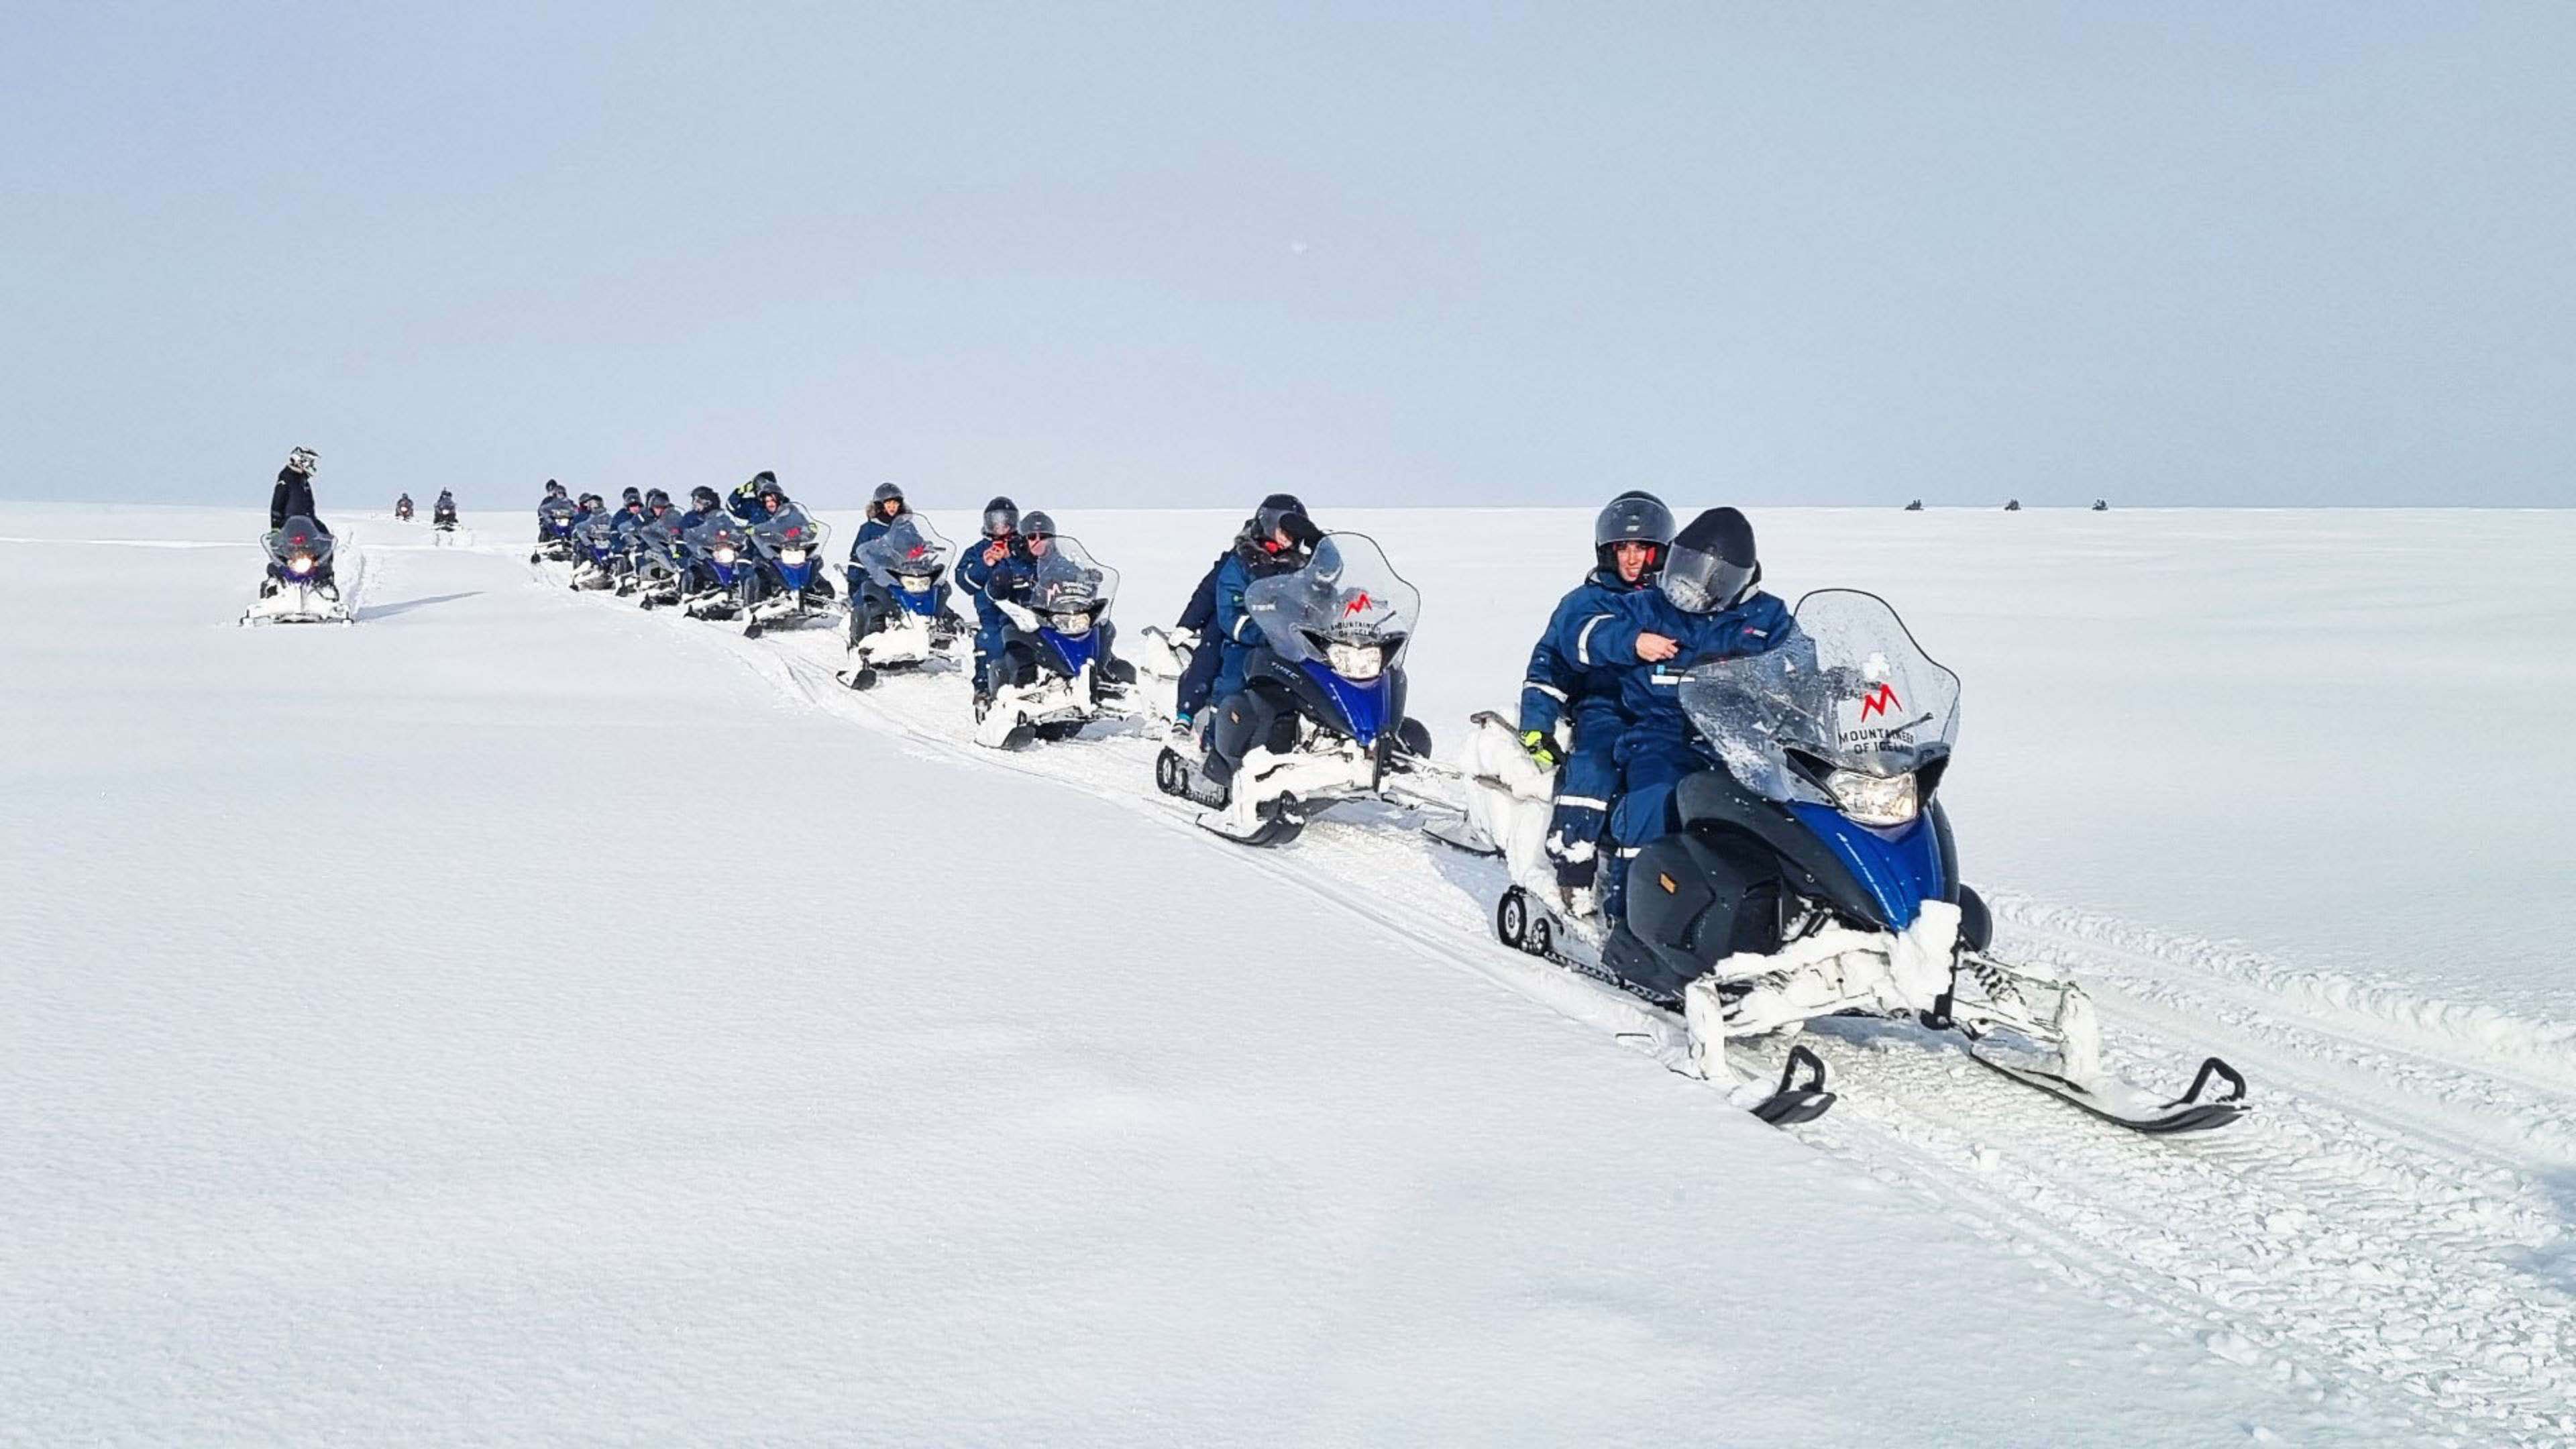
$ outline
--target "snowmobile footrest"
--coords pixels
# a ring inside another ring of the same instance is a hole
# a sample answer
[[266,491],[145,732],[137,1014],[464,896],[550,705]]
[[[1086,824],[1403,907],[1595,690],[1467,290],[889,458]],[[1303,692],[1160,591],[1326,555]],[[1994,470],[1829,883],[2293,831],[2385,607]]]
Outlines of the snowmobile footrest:
[[1823,1115],[1835,1103],[1836,1095],[1825,1088],[1825,1068],[1821,1059],[1809,1047],[1798,1045],[1791,1048],[1778,1087],[1773,1094],[1753,1109],[1754,1115],[1773,1126],[1786,1126],[1811,1121]]

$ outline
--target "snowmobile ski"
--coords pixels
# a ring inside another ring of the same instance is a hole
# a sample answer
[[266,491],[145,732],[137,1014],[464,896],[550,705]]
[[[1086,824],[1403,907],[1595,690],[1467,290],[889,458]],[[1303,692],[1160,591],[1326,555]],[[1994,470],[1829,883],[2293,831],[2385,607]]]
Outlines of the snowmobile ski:
[[[2060,1098],[2096,1117],[2145,1134],[2162,1135],[2212,1130],[2228,1125],[2251,1110],[2244,1077],[2218,1057],[2206,1058],[2188,1090],[2179,1099],[2163,1100],[2116,1079],[2092,1088],[2042,1069],[2005,1061],[1972,1045],[1969,1055],[2001,1075]],[[2224,1085],[2224,1096],[2203,1097],[2214,1078]]]

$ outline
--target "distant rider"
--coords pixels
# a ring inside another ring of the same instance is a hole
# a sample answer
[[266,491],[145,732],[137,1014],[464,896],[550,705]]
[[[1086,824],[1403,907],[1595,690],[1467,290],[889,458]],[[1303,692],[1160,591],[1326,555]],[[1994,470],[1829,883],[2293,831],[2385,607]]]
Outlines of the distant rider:
[[395,515],[398,520],[408,521],[414,516],[414,506],[408,492],[399,494],[395,508]]
[[1562,762],[1546,846],[1567,911],[1585,917],[1594,912],[1599,845],[1619,779],[1616,749],[1629,720],[1621,705],[1621,669],[1592,653],[1590,636],[1623,596],[1652,587],[1677,528],[1670,510],[1650,493],[1631,491],[1614,498],[1595,519],[1593,571],[1559,603],[1531,655],[1520,701],[1518,739],[1543,771]]
[[1266,496],[1218,569],[1213,588],[1213,620],[1219,636],[1221,655],[1207,697],[1221,702],[1243,688],[1248,655],[1263,641],[1260,629],[1245,608],[1244,593],[1254,581],[1301,569],[1311,558],[1313,546],[1323,536],[1294,495],[1280,493]]

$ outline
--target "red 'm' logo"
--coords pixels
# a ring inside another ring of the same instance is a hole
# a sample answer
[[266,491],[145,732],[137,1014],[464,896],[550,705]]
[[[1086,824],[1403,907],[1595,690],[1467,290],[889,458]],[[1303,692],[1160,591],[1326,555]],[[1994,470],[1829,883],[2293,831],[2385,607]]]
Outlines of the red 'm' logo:
[[1362,591],[1355,596],[1345,607],[1345,615],[1357,615],[1372,604],[1372,600],[1368,592]]
[[1882,682],[1874,693],[1862,701],[1859,712],[1860,717],[1865,718],[1875,714],[1883,715],[1892,708],[1902,707],[1891,685]]

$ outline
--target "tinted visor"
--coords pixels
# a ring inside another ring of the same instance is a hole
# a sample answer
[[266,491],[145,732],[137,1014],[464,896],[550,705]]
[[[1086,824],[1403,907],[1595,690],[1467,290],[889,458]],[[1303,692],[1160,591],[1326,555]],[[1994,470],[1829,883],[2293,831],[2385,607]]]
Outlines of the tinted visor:
[[983,531],[986,536],[995,536],[1016,530],[1019,516],[1017,508],[993,508],[986,511],[983,517]]
[[1676,544],[1668,550],[1658,585],[1675,605],[1692,614],[1710,613],[1733,605],[1755,581],[1757,565],[1730,563],[1718,555]]

